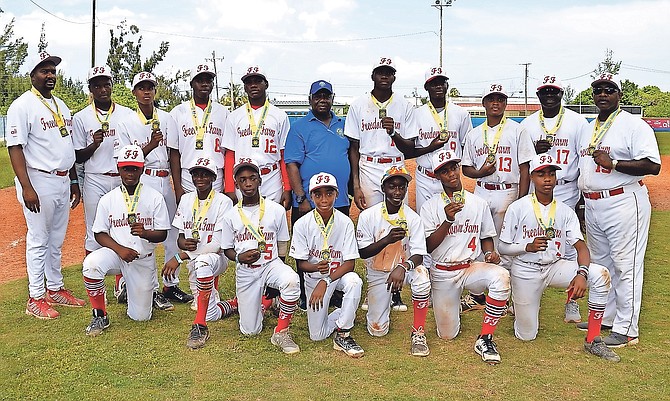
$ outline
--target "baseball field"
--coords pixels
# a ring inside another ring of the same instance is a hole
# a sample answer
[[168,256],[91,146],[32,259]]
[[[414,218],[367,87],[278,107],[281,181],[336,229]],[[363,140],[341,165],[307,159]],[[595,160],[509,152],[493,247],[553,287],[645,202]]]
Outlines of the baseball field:
[[[409,356],[410,312],[392,312],[391,334],[383,338],[372,338],[366,332],[364,312],[359,311],[352,334],[367,353],[356,361],[332,349],[332,341],[310,342],[304,313],[296,314],[291,329],[302,351],[293,357],[281,354],[269,341],[275,318],[267,316],[263,332],[254,338],[240,335],[236,318],[210,323],[211,338],[203,349],[192,351],[184,346],[194,314],[186,305],[176,305],[175,312],[155,312],[151,322],[132,322],[125,314],[125,305],[118,305],[112,296],[108,310],[112,325],[100,337],[88,338],[83,332],[90,319],[90,309],[59,309],[61,317],[52,321],[41,321],[24,315],[27,292],[25,273],[25,223],[16,198],[6,150],[0,149],[0,193],[0,230],[0,360],[0,399],[121,400],[131,399],[312,400],[351,399],[374,400],[449,399],[552,400],[621,399],[650,400],[670,399],[670,338],[666,333],[670,293],[670,196],[670,133],[658,135],[664,166],[660,177],[645,180],[650,189],[654,209],[646,261],[639,344],[618,350],[622,361],[616,365],[596,358],[582,351],[584,334],[562,320],[565,293],[553,288],[546,292],[540,313],[540,333],[535,341],[524,343],[513,337],[513,317],[503,318],[495,335],[503,363],[496,366],[485,365],[472,348],[481,323],[482,311],[463,314],[461,334],[452,342],[438,339],[431,311],[426,328],[431,354],[427,359]],[[72,215],[64,252],[65,284],[81,297],[86,297],[81,277],[83,222],[81,205]],[[222,298],[234,294],[233,270],[226,272],[221,287]],[[586,301],[581,300],[582,316],[586,317]],[[410,301],[408,289],[403,290],[403,300]],[[182,270],[182,286],[187,288],[185,274]],[[109,295],[113,284],[110,278],[107,285]],[[356,270],[363,276],[360,260]]]

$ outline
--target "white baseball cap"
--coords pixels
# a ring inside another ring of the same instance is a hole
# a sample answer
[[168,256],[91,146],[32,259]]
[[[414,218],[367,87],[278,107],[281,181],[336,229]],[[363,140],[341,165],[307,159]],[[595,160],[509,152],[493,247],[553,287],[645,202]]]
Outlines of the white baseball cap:
[[403,166],[393,166],[387,169],[382,177],[381,181],[381,185],[383,185],[385,181],[393,177],[400,176],[406,179],[408,183],[412,180],[412,178],[407,169]]
[[239,170],[244,167],[249,167],[253,169],[259,174],[260,174],[260,169],[258,165],[255,161],[250,158],[240,158],[233,168],[233,176],[236,176]]
[[500,94],[507,98],[508,96],[503,85],[499,83],[492,83],[488,85],[487,86],[484,91],[482,97],[482,101],[489,95],[496,94]]
[[397,71],[394,63],[392,59],[387,57],[380,57],[373,65],[372,70],[373,74],[377,68],[384,67],[388,67],[393,70],[393,73]]
[[254,76],[258,76],[262,77],[266,82],[267,80],[264,70],[261,67],[257,65],[252,65],[254,66],[250,66],[245,70],[245,74],[240,78],[243,82],[249,77]]
[[202,157],[197,159],[195,165],[189,168],[189,173],[193,173],[194,170],[198,169],[202,169],[207,170],[214,174],[215,176],[217,173],[217,167],[216,167],[214,162],[209,158]]
[[195,65],[190,71],[190,77],[191,75],[190,81],[194,81],[192,80],[197,76],[201,74],[207,74],[211,76],[212,78],[216,77],[216,75],[213,70],[213,67],[206,63],[202,63]]
[[140,72],[134,76],[132,83],[132,87],[133,89],[140,83],[146,81],[153,83],[155,87],[158,83],[154,74],[150,72]]
[[613,74],[609,73],[600,73],[596,78],[591,84],[591,87],[595,87],[599,84],[604,83],[608,83],[614,86],[619,90],[621,90],[621,88],[619,84],[618,85],[619,80],[617,76]]
[[443,77],[447,80],[449,79],[445,74],[445,73],[442,67],[430,67],[425,73],[425,78],[424,85],[435,78],[439,77]]
[[563,169],[555,162],[553,157],[547,153],[540,154],[534,155],[530,162],[530,173],[547,167],[553,167],[557,170]]
[[31,65],[34,67],[31,69],[31,73],[40,65],[47,62],[53,62],[56,66],[59,65],[62,60],[60,57],[51,55],[45,51],[41,51],[32,59]]
[[310,193],[319,188],[326,187],[331,187],[339,191],[336,178],[331,174],[323,172],[315,174],[310,178],[309,185],[309,191]]
[[460,162],[461,160],[456,154],[455,152],[448,150],[443,149],[434,153],[431,159],[431,163],[433,172],[435,172],[448,163],[453,162]]
[[538,80],[537,89],[538,91],[543,88],[548,87],[553,87],[558,89],[563,90],[563,88],[562,81],[555,75],[545,75],[540,79]]
[[111,68],[107,65],[104,65],[100,66],[96,66],[89,69],[88,74],[88,82],[90,82],[93,78],[100,77],[107,77],[111,79],[112,79],[112,73]]
[[133,166],[142,168],[144,165],[144,155],[142,149],[137,145],[126,145],[119,151],[118,156],[117,163],[118,167]]

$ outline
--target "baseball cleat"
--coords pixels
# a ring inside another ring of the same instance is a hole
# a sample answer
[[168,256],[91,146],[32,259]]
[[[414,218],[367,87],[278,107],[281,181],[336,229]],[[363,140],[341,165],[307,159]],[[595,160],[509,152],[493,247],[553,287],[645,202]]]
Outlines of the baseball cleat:
[[62,288],[56,291],[47,290],[47,293],[45,298],[47,303],[51,305],[65,306],[70,307],[81,307],[87,304],[85,300],[76,298],[71,291],[64,288]]
[[483,310],[485,307],[485,300],[482,304],[469,293],[461,297],[460,308],[460,312],[463,313],[476,310]]
[[624,347],[628,345],[636,345],[639,341],[638,337],[631,337],[620,334],[615,332],[611,332],[608,336],[604,338],[604,342],[608,347],[613,348],[619,348]]
[[585,351],[606,360],[614,362],[620,362],[620,357],[606,345],[600,336],[594,338],[591,343],[584,342],[584,347]]
[[210,335],[209,334],[208,327],[198,324],[193,324],[191,330],[187,339],[186,346],[191,349],[196,349],[201,348],[204,346]]
[[392,302],[391,306],[393,311],[405,312],[408,310],[407,306],[402,300],[399,292],[393,292],[392,295]]
[[94,337],[103,333],[104,329],[108,328],[110,326],[110,322],[108,316],[101,317],[97,316],[93,316],[91,323],[87,326],[86,330],[86,335]]
[[422,328],[411,333],[411,346],[410,351],[411,355],[416,356],[424,357],[429,355],[430,351],[427,345],[425,334]]
[[175,308],[173,304],[167,299],[165,297],[162,293],[154,292],[153,295],[153,308],[156,309],[166,311],[173,311]]
[[176,286],[163,287],[163,294],[166,298],[170,300],[175,301],[182,303],[186,303],[194,301],[194,296],[186,293],[177,286]]
[[307,306],[306,299],[300,298],[298,303],[298,307],[302,312],[306,312],[307,310]]
[[366,311],[367,311],[369,307],[368,302],[367,295],[366,297],[362,303],[361,302],[360,309]]
[[571,300],[565,304],[565,314],[564,323],[577,323],[581,322],[581,318],[579,306],[577,302],[573,300]]
[[276,346],[280,348],[284,353],[288,354],[292,354],[300,352],[300,348],[293,340],[289,332],[288,328],[287,328],[273,334],[271,337],[271,343]]
[[[582,331],[588,331],[588,322],[582,322],[576,324],[576,328]],[[601,324],[601,330],[611,330],[613,326]]]
[[479,336],[476,342],[475,341],[474,349],[477,354],[480,355],[483,361],[490,364],[497,364],[501,362],[501,358],[496,345],[491,334],[488,334],[483,336]]
[[344,353],[353,358],[358,358],[364,356],[364,350],[357,344],[355,340],[351,337],[349,332],[341,332],[335,331],[333,338],[333,349],[344,352]]
[[26,308],[25,313],[28,315],[36,317],[36,318],[46,320],[58,318],[60,314],[48,304],[44,298],[34,299],[36,298],[29,298]]
[[117,303],[122,304],[127,304],[127,290],[126,285],[125,278],[121,277],[118,284],[119,284],[118,288],[115,288],[114,293],[115,298],[116,296],[117,302]]

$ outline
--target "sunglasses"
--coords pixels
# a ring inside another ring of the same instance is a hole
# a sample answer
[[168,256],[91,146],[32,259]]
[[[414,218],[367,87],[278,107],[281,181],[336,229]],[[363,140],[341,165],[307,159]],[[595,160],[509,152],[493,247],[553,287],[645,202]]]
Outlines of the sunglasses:
[[333,99],[334,95],[334,94],[324,91],[320,91],[318,92],[313,94],[310,96],[314,99],[322,99],[329,100]]
[[611,95],[619,91],[618,90],[618,89],[614,87],[608,86],[607,87],[603,87],[593,88],[592,91],[593,95],[598,95],[602,93],[604,93],[608,95]]
[[543,95],[549,95],[558,94],[562,91],[560,89],[553,87],[547,87],[540,89],[538,92]]

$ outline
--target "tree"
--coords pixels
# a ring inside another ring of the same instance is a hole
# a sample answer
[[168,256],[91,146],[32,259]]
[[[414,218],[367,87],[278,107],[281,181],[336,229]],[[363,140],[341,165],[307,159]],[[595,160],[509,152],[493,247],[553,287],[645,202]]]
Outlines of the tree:
[[583,105],[594,104],[593,100],[592,89],[589,87],[581,92],[574,98],[573,103],[574,104],[581,104]]
[[182,93],[179,88],[179,81],[187,82],[188,75],[181,71],[177,71],[174,78],[161,75],[157,77],[158,84],[156,88],[156,99],[158,100],[161,107],[170,110],[184,101],[190,98],[189,92]]
[[573,103],[576,96],[576,92],[574,88],[573,89],[570,85],[566,85],[564,89],[564,93],[563,100],[566,104],[571,104]]
[[[232,110],[233,110],[241,106],[247,102],[247,95],[243,92],[241,84],[232,84],[226,88],[226,91],[221,99],[219,100],[222,105],[227,106]],[[231,101],[232,98],[234,101],[234,105]]]
[[[4,28],[0,37],[0,114],[5,114],[9,106],[13,100],[30,87],[30,81],[24,76],[22,77],[18,75],[20,67],[24,62],[27,56],[28,44],[21,38],[14,38],[14,27],[15,19],[12,19]],[[0,9],[0,14],[4,12]]]
[[79,111],[85,107],[90,103],[88,94],[82,90],[83,84],[81,81],[66,77],[59,73],[58,72],[56,86],[53,92],[59,98],[64,101],[72,113],[73,114]]
[[38,47],[38,53],[44,51],[48,47],[48,43],[46,40],[45,27],[45,23],[43,22],[42,24],[40,37]]
[[594,72],[591,76],[594,79],[602,73],[610,73],[614,75],[618,74],[622,61],[613,61],[612,56],[613,58],[613,51],[609,47],[606,51],[606,55],[605,60],[599,63]]
[[451,88],[450,87],[449,93],[449,97],[459,97],[460,95],[460,94],[459,90],[455,87]]

